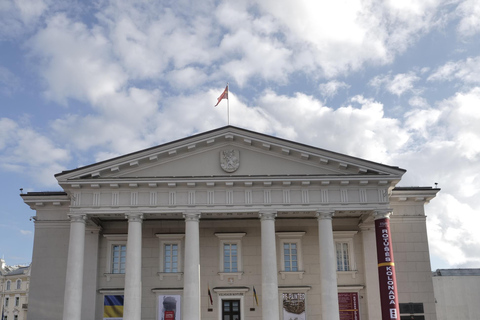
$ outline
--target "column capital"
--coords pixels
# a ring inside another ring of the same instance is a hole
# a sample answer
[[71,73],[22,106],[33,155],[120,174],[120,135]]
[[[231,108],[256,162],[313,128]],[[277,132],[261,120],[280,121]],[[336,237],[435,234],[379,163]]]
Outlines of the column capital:
[[199,222],[200,217],[201,213],[200,212],[196,212],[192,211],[194,212],[185,212],[183,213],[183,217],[185,220],[186,221],[192,221]]
[[69,217],[71,222],[79,222],[85,224],[86,222],[87,217],[86,214],[72,213],[71,213],[67,215]]
[[376,210],[373,215],[374,216],[374,220],[383,219],[387,218],[388,219],[389,219],[391,214],[392,214],[392,209],[385,209],[381,210]]
[[318,220],[324,220],[326,219],[331,220],[335,213],[334,211],[330,210],[331,211],[325,210],[318,210],[315,215],[315,216],[317,219]]
[[259,212],[259,216],[260,220],[275,220],[277,213],[275,211],[271,210],[267,210],[265,211],[261,211]]
[[143,213],[133,212],[128,212],[130,213],[126,213],[125,216],[128,220],[130,222],[143,222]]

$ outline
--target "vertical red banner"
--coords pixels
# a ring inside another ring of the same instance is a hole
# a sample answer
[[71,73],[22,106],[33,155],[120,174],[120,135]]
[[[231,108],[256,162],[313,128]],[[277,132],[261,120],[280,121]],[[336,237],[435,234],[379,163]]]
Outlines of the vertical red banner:
[[381,302],[382,316],[382,320],[396,320],[400,318],[398,297],[397,290],[397,286],[393,253],[392,248],[389,218],[383,218],[375,220],[375,225],[377,248],[378,271],[379,275],[379,283]]

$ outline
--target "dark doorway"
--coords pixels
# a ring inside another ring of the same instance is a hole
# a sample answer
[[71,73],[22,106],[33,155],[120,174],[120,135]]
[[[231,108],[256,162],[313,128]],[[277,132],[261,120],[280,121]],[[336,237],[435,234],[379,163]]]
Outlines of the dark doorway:
[[222,319],[225,320],[240,320],[240,300],[223,300],[222,303]]

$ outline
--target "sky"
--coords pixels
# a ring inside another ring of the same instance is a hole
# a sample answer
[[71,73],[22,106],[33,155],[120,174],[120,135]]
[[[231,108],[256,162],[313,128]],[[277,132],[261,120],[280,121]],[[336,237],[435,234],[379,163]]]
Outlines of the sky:
[[30,263],[32,254],[34,223],[28,219],[35,214],[20,198],[20,191],[60,191],[53,174],[227,125],[226,100],[214,107],[217,98],[229,82],[230,124],[236,126],[408,170],[398,186],[438,186],[442,190],[426,207],[428,236],[432,268],[480,268],[480,32],[480,0],[384,0],[314,1],[310,0],[158,1],[2,0],[0,4],[0,254],[9,265]]

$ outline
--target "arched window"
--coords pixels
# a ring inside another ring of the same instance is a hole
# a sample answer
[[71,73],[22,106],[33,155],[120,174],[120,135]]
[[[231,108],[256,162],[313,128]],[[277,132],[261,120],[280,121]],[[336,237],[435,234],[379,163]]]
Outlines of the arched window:
[[22,283],[21,279],[18,279],[16,282],[16,289],[19,290],[21,289],[21,283]]
[[6,283],[6,290],[11,290],[11,282],[9,279]]

